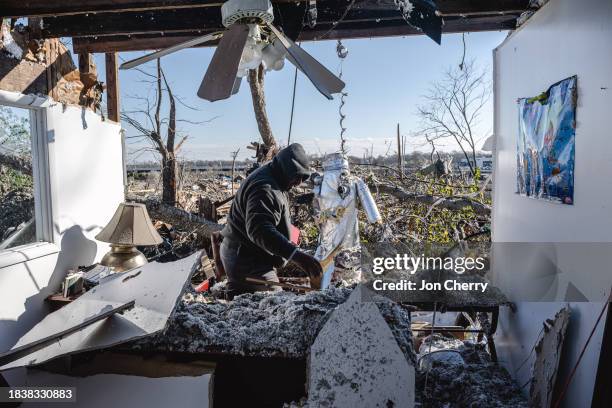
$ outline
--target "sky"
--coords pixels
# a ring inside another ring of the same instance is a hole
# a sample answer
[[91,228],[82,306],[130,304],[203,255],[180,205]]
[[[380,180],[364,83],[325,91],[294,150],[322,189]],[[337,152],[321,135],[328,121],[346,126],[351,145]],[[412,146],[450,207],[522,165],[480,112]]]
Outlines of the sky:
[[[348,95],[343,110],[346,115],[345,123],[349,154],[362,156],[365,150],[373,148],[375,156],[389,151],[388,144],[396,141],[396,124],[400,124],[401,134],[408,135],[418,128],[417,108],[432,82],[441,78],[445,70],[461,61],[463,50],[461,34],[443,35],[441,47],[425,36],[395,37],[342,41],[349,52],[342,65],[343,77]],[[249,142],[260,140],[248,85],[244,80],[239,93],[226,100],[212,103],[198,98],[196,93],[215,48],[206,47],[184,50],[162,58],[162,66],[173,90],[188,107],[178,104],[177,119],[186,121],[179,123],[178,132],[189,136],[180,152],[182,158],[190,160],[230,159],[233,151],[240,149],[239,160],[252,155],[252,151],[245,149]],[[302,143],[309,154],[330,153],[339,149],[340,134],[339,115],[339,95],[330,101],[320,94],[302,73],[298,73],[294,116],[291,141]],[[279,143],[287,144],[294,74],[294,68],[287,61],[283,70],[270,72],[265,77],[266,106],[274,135]],[[143,105],[140,98],[149,96],[154,102],[154,89],[145,75],[134,70],[120,71],[121,110],[134,110]],[[475,60],[476,64],[492,73],[492,50],[505,39],[507,32],[466,33],[466,58]],[[304,42],[301,46],[334,73],[339,73],[340,64],[335,41]],[[154,156],[142,151],[143,142],[136,139],[128,139],[128,161],[133,162],[151,160]],[[484,110],[478,130],[482,142],[492,133],[493,121],[491,98]],[[407,153],[414,149],[427,150],[422,141],[408,137]],[[100,78],[104,80],[103,55],[97,54],[96,59]],[[120,53],[120,60],[128,60],[144,54],[143,52]],[[134,136],[138,132],[126,125],[126,137]],[[143,66],[146,71],[153,72],[155,65],[154,61]],[[440,150],[455,150],[456,146],[448,144]]]

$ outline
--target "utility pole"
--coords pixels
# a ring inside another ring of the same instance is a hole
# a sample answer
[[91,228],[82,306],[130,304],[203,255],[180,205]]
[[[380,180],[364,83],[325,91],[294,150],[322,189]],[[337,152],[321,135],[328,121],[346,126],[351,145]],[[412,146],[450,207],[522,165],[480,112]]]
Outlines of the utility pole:
[[401,124],[397,123],[397,143],[398,165],[398,169],[400,176],[400,180],[403,180],[403,156],[401,139],[400,132],[400,125]]
[[230,180],[231,186],[231,191],[232,197],[234,194],[234,178],[235,162],[238,155],[240,151],[240,147],[237,151],[233,152],[231,152],[232,158],[231,178],[231,182]]

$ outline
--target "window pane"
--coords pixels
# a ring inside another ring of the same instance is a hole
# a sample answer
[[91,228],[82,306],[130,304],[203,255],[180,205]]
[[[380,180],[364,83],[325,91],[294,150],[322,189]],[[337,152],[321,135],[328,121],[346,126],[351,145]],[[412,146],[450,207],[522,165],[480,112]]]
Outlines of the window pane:
[[36,241],[36,230],[33,183],[30,121],[29,110],[0,106],[0,250],[31,243]]

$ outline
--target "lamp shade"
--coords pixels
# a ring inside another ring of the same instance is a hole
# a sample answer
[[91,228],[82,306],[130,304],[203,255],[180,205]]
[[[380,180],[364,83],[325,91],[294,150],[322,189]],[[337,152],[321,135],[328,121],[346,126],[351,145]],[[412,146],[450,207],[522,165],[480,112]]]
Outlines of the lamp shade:
[[141,246],[148,245],[157,245],[162,243],[162,239],[154,227],[149,216],[145,205],[137,203],[121,203],[110,221],[102,231],[95,236],[97,240],[117,245]]

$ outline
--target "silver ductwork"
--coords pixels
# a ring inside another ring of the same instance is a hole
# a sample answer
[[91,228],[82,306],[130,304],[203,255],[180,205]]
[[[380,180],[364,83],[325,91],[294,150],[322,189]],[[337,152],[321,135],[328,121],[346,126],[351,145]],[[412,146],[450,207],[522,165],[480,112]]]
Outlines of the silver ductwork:
[[334,272],[334,265],[333,258],[342,251],[349,250],[359,250],[359,238],[357,201],[361,203],[369,222],[379,222],[381,218],[373,198],[366,184],[361,179],[350,174],[347,157],[340,153],[336,153],[326,157],[323,163],[323,174],[314,177],[314,206],[315,218],[319,228],[319,245],[314,256],[324,265],[324,274],[322,282],[322,289],[330,285]]

